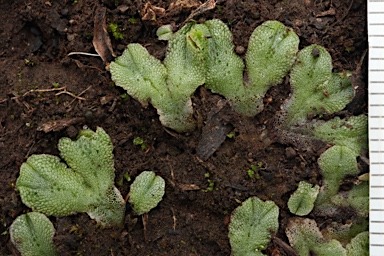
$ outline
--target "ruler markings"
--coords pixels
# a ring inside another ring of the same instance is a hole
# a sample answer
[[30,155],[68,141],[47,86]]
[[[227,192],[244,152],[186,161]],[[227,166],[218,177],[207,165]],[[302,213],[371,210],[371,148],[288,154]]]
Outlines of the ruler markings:
[[369,250],[370,256],[379,256],[383,255],[384,239],[384,151],[384,39],[384,0],[368,0],[368,23],[369,56],[368,59],[368,99],[369,105],[368,114],[368,118],[370,169],[370,177],[369,205],[370,209],[369,218],[369,235],[370,233]]
[[[375,179],[370,181],[372,189],[373,188],[384,188],[384,183],[383,185],[384,177],[382,176],[377,176]],[[378,197],[380,197],[383,195],[376,195]],[[371,165],[373,164],[371,160]],[[371,196],[375,196],[375,195],[371,195]]]
[[[384,81],[383,76],[383,72],[373,72],[371,73],[370,74],[370,80],[369,82],[370,84],[375,83],[373,84],[382,83]],[[374,85],[372,86],[376,86],[378,85]],[[384,50],[384,47],[383,45],[383,49]],[[384,51],[383,50],[383,53],[384,53]]]
[[380,232],[384,230],[384,221],[381,212],[371,212],[370,215],[370,221],[371,223],[375,223],[377,225],[375,229],[374,227],[371,231],[376,231]]

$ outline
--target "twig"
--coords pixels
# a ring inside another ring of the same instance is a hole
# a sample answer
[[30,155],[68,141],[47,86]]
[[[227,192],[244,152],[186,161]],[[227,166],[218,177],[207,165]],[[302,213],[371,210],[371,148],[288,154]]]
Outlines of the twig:
[[340,20],[340,23],[342,21],[346,18],[350,11],[354,2],[354,0],[351,0],[351,2],[346,11]]
[[144,239],[145,243],[148,243],[147,236],[147,229],[148,217],[148,213],[144,213],[142,216],[143,227],[144,231]]
[[65,90],[66,87],[59,87],[61,88],[57,88],[43,89],[33,89],[29,91],[28,91],[21,96],[24,97],[29,94],[33,92],[47,92],[58,91]]
[[101,57],[99,54],[95,54],[83,52],[71,52],[67,54],[67,56],[76,55],[84,55],[88,56]]
[[[92,85],[90,86],[78,94],[80,95],[76,96],[78,97],[82,95],[88,90],[92,87]],[[74,98],[70,103],[69,105],[71,105],[75,100]],[[81,99],[87,100],[86,99],[81,97]]]
[[[86,100],[85,98],[77,96],[74,94],[66,90],[59,92],[54,95],[58,96],[62,94],[66,94],[71,96],[76,99],[81,100]],[[73,102],[72,100],[71,103]]]
[[279,238],[274,236],[272,240],[273,240],[274,243],[284,250],[284,252],[285,252],[290,256],[299,256],[294,249],[282,240]]
[[214,8],[215,8],[216,4],[215,0],[207,0],[207,1],[198,7],[198,8],[191,12],[191,13],[187,18],[181,25],[182,26],[184,25],[191,20],[196,16],[197,16],[205,12]]
[[173,229],[175,232],[176,228],[177,218],[176,218],[174,209],[175,208],[171,207],[173,222]]

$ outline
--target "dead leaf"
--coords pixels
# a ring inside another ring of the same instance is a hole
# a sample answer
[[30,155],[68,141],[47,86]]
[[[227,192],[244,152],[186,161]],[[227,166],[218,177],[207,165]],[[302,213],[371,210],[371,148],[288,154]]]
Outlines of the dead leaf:
[[169,7],[169,10],[177,9],[181,9],[180,10],[185,8],[186,9],[195,8],[199,7],[202,3],[200,1],[196,0],[177,0],[173,2],[172,2]]
[[82,122],[84,122],[84,118],[77,117],[79,118],[67,118],[59,120],[49,121],[45,123],[41,124],[37,127],[37,131],[43,131],[46,133],[53,131],[59,131],[69,126]]
[[185,191],[189,191],[200,190],[200,187],[198,185],[194,184],[180,184],[178,185],[181,190]]
[[150,21],[156,20],[156,18],[163,17],[165,14],[165,9],[160,7],[157,7],[150,4],[152,3],[147,2],[141,12],[143,22],[144,21],[152,20]]
[[190,21],[191,20],[195,17],[204,13],[205,12],[215,8],[216,4],[215,0],[207,0],[207,1],[199,6],[196,10],[192,11],[190,15],[188,17],[183,23],[183,25]]
[[197,146],[196,151],[198,157],[204,161],[208,159],[221,145],[225,141],[227,134],[231,131],[232,127],[226,123],[223,119],[223,114],[224,116],[229,107],[225,108],[226,104],[220,104],[217,108],[212,110],[208,115],[206,123],[202,130],[202,134]]
[[363,54],[357,66],[355,71],[353,71],[352,75],[350,78],[350,80],[354,89],[355,94],[353,99],[346,107],[347,110],[352,112],[355,116],[362,113],[362,111],[366,111],[367,107],[366,101],[367,93],[367,87],[366,83],[364,79],[364,74],[362,68],[368,66],[365,64],[364,66],[364,60],[366,63],[366,59],[367,49]]
[[109,37],[106,25],[106,8],[100,8],[102,9],[97,9],[96,12],[94,19],[94,35],[93,40],[92,42],[96,52],[99,54],[102,59],[104,63],[108,63],[113,60],[116,56],[112,48],[110,37]]

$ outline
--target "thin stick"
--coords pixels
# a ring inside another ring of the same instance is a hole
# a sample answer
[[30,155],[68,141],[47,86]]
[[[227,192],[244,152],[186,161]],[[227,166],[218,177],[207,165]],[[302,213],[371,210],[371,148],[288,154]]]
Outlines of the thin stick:
[[101,57],[99,54],[95,54],[83,52],[71,52],[67,54],[67,56],[76,55],[84,55],[88,56]]
[[[59,92],[54,95],[58,96],[62,94],[66,94],[71,96],[76,99],[81,100],[86,100],[85,98],[77,96],[74,94],[66,90]],[[73,102],[72,100],[71,103]]]
[[[78,97],[82,95],[83,94],[92,87],[92,85],[90,86],[81,92],[79,93]],[[75,100],[74,98],[70,103],[70,106]],[[83,98],[81,98],[85,100],[87,99]]]
[[191,12],[191,13],[187,18],[182,24],[181,26],[182,26],[191,20],[195,17],[205,12],[214,8],[215,8],[216,4],[217,3],[213,0],[207,0],[207,1],[198,7],[198,8]]
[[33,89],[29,91],[28,91],[21,96],[24,97],[30,93],[35,92],[47,92],[58,91],[65,90],[66,87],[59,87],[61,88],[57,88],[43,89]]

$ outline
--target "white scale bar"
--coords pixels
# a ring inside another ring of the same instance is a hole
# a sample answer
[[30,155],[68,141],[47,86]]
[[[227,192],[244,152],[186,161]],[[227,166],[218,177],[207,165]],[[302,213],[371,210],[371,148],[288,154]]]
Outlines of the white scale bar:
[[370,246],[370,256],[382,256],[384,248],[384,0],[368,0],[368,27],[369,49],[369,58],[368,93],[369,111],[368,109],[369,123],[369,143],[370,165],[370,214],[369,218]]

